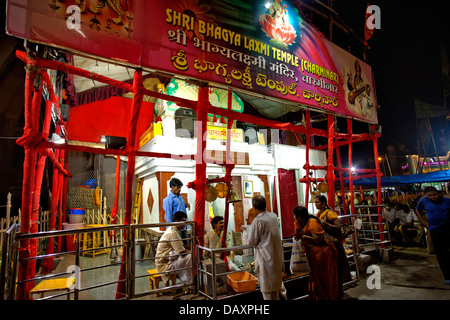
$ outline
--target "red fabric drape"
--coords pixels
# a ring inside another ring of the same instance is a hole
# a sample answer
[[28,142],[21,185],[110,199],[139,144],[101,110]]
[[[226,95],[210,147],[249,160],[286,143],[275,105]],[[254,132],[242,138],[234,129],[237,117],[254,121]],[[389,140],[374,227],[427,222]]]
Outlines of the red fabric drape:
[[[71,109],[70,117],[65,127],[67,134],[69,140],[93,142],[99,143],[102,135],[107,136],[128,137],[131,119],[132,101],[131,99],[120,97],[111,97],[109,99],[79,106]],[[154,109],[154,103],[142,102],[142,107],[139,116],[139,122],[136,128],[136,137],[139,138],[151,125],[153,121]],[[136,151],[139,147],[138,139],[135,139],[134,148]]]
[[293,208],[298,205],[298,200],[297,189],[294,170],[288,170],[280,168],[278,171],[278,178],[280,205],[280,216],[281,220],[282,234],[284,238],[292,237],[295,233],[294,224]]

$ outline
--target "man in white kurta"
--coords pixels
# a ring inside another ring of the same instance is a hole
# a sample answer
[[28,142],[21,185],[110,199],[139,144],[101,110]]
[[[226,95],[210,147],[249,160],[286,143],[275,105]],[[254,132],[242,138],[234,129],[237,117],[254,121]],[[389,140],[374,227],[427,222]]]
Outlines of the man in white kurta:
[[279,295],[282,285],[283,257],[283,251],[277,216],[273,213],[266,211],[266,202],[264,196],[258,195],[252,198],[253,207],[257,214],[251,225],[248,238],[248,244],[255,247],[255,271],[264,300],[279,300]]
[[[180,254],[189,252],[185,248],[181,239],[181,229],[185,226],[169,226],[160,239],[157,248],[155,258],[156,256],[155,263],[157,273],[173,270],[192,267],[191,254],[181,255]],[[185,284],[191,283],[191,270],[182,270],[180,271],[176,271],[181,281]],[[174,222],[179,222],[186,221],[187,216],[185,212],[178,211],[174,215]],[[170,278],[170,273],[162,273],[161,277],[166,287]]]

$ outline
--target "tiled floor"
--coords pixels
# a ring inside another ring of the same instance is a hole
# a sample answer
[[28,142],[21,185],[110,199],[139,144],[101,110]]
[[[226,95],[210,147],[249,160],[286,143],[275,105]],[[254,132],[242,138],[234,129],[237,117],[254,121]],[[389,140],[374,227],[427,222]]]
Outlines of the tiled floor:
[[[114,300],[116,293],[117,283],[114,283],[119,279],[120,269],[120,264],[113,264],[109,254],[101,254],[93,258],[88,256],[80,257],[81,276],[80,277],[80,286],[81,290],[86,288],[108,283],[112,283],[108,285],[79,292],[79,300]],[[149,291],[149,283],[147,275],[147,270],[154,269],[154,265],[147,261],[138,261],[135,266],[136,281],[135,282],[135,294],[141,294]],[[56,268],[55,273],[71,270],[75,264],[75,255],[65,255],[60,258],[60,262]],[[156,298],[154,294],[139,299],[152,300]],[[169,296],[163,296],[157,299],[172,298]],[[85,269],[95,268],[101,266],[105,266],[104,268],[100,268],[89,270]]]
[[[411,247],[407,248],[397,246],[394,250],[394,258],[392,263],[379,264],[381,275],[381,289],[370,289],[368,284],[369,278],[372,274],[362,272],[358,285],[345,291],[344,299],[355,300],[394,300],[398,299],[409,300],[450,300],[450,286],[443,285],[443,279],[435,255],[428,254],[424,248]],[[111,265],[111,260],[109,254],[103,254],[95,257],[80,257],[80,265],[83,270],[100,266],[107,266],[97,269],[82,271],[81,276],[81,285],[82,289],[105,283],[113,283],[108,285],[80,292],[78,300],[115,300],[116,288],[120,270],[120,265]],[[135,294],[141,294],[149,291],[149,284],[147,274],[147,270],[155,268],[149,261],[136,262],[136,271]],[[59,258],[60,262],[53,273],[64,272],[75,263],[75,255],[66,255]],[[151,293],[136,300],[172,300],[176,294],[168,292],[158,297]],[[180,300],[206,300],[205,296],[183,295]],[[55,299],[66,300],[65,295]],[[178,278],[177,284],[181,282]]]

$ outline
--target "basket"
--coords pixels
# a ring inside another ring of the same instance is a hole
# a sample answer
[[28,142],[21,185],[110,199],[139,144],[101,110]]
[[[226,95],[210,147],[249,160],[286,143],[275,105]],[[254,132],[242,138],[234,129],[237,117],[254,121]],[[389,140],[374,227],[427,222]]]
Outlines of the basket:
[[232,273],[227,275],[227,282],[230,287],[236,292],[242,292],[253,291],[256,289],[257,279],[256,277],[245,271],[239,271],[241,272]]

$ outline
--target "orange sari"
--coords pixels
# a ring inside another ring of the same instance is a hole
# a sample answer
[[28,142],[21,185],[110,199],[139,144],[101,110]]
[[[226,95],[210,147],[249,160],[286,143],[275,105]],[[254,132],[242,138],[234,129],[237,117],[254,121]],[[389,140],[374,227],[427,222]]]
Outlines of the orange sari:
[[[303,244],[311,270],[309,277],[309,295],[312,300],[338,300],[338,286],[337,263],[338,254],[332,243],[323,236],[323,241],[319,244],[312,245],[304,242]],[[312,234],[323,234],[324,232],[321,223],[311,217],[303,230],[304,235],[312,236]]]

